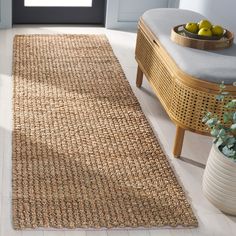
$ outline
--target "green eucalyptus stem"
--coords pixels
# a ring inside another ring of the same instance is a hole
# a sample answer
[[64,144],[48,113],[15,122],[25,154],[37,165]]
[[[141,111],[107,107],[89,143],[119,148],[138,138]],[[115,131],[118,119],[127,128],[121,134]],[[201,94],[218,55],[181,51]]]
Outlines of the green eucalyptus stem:
[[[224,112],[223,116],[223,120],[220,119],[218,114],[215,114],[209,111],[206,113],[202,120],[208,127],[210,130],[211,135],[214,137],[214,142],[215,144],[222,153],[227,157],[235,160],[236,162],[236,99],[232,100],[231,100],[224,105],[226,112]],[[225,102],[225,98],[229,96],[229,92],[225,92],[225,86],[223,81],[220,87],[220,91],[218,95],[216,96],[216,100],[223,103]]]

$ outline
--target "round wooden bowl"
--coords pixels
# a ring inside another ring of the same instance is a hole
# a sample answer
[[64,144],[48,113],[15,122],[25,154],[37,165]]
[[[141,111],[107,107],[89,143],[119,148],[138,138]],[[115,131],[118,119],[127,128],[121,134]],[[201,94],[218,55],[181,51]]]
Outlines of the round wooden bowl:
[[174,27],[171,32],[171,40],[180,45],[187,47],[199,49],[204,50],[218,50],[228,48],[232,46],[234,39],[234,35],[231,31],[225,30],[224,36],[220,39],[216,40],[217,39],[211,40],[213,39],[204,39],[192,38],[186,35],[185,31],[184,30],[184,24],[182,24]]

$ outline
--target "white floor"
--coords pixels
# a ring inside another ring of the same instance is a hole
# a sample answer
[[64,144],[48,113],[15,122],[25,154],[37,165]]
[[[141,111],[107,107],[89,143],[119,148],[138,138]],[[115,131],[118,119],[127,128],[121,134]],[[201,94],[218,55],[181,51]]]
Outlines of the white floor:
[[[7,30],[0,30],[0,236],[24,236],[28,235],[33,236],[115,236],[197,236],[236,236],[236,217],[232,217],[224,215],[206,200],[203,195],[201,189],[201,185],[204,168],[211,145],[211,139],[206,137],[187,132],[184,144],[182,159],[180,160],[174,159],[171,153],[175,131],[175,127],[168,117],[145,80],[142,90],[135,87],[136,65],[134,57],[134,52],[136,33],[107,30],[103,28],[81,27],[44,27],[23,26]],[[135,93],[139,100],[144,111],[156,133],[159,137],[166,153],[169,157],[178,177],[183,185],[190,202],[191,202],[199,222],[199,227],[196,229],[159,229],[137,230],[102,230],[98,231],[86,230],[88,231],[81,230],[71,231],[63,230],[57,231],[53,230],[21,231],[13,231],[11,223],[11,142],[12,120],[12,80],[11,76],[12,58],[12,41],[15,34],[30,34],[35,34],[80,33],[91,34],[101,34],[105,33],[108,37],[115,52]]]

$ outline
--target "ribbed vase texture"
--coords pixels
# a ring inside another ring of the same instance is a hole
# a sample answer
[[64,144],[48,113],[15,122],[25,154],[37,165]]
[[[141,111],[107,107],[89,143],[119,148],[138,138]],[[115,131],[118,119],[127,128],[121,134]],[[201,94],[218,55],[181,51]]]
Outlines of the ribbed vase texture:
[[228,158],[221,153],[215,145],[213,145],[212,149],[211,149],[206,167],[203,178],[203,192],[210,202],[216,206],[219,209],[224,212],[232,215],[236,215],[236,162],[229,158]]

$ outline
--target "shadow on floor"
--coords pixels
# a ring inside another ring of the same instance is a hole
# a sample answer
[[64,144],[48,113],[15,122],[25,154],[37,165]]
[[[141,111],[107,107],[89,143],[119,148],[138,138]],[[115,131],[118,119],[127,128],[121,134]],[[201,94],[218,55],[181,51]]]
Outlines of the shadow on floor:
[[201,163],[185,157],[180,157],[179,160],[192,165],[200,168],[205,169],[206,165]]

